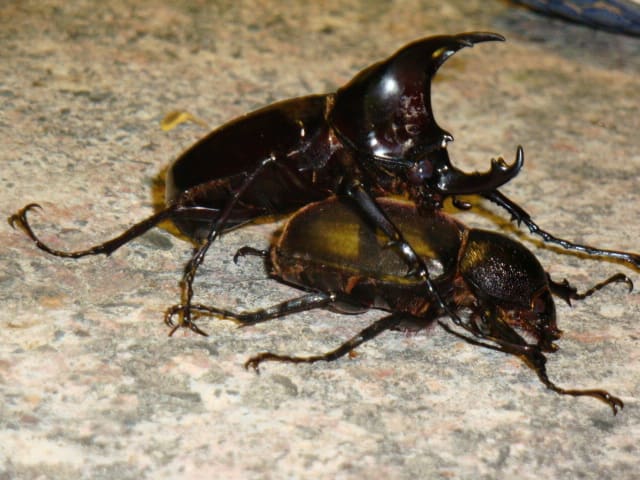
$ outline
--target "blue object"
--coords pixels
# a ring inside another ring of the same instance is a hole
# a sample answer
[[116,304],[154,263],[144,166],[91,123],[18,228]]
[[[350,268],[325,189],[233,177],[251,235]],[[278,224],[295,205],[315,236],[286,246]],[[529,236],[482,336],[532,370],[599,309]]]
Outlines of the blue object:
[[540,12],[561,17],[596,28],[604,29],[614,32],[640,36],[640,5],[628,0],[514,0]]

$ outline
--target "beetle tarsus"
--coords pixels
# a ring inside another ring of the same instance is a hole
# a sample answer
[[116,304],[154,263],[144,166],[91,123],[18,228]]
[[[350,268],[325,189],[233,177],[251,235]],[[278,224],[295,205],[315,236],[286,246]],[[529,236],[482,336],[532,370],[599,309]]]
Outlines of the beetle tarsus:
[[189,207],[174,205],[168,207],[135,224],[121,234],[107,241],[83,250],[71,251],[66,251],[54,249],[43,242],[35,235],[27,218],[27,213],[36,208],[43,209],[39,204],[30,203],[8,218],[9,224],[14,228],[18,227],[25,232],[38,248],[52,255],[59,257],[76,259],[87,256],[104,254],[108,256],[123,245],[145,233],[165,220],[173,220],[183,217],[193,219],[210,220],[218,215],[218,210],[202,207]]
[[261,249],[257,249],[252,247],[247,246],[243,246],[237,250],[233,257],[233,262],[237,265],[239,257],[249,256],[253,256],[266,257],[268,254],[268,250]]
[[535,223],[527,212],[514,202],[497,190],[481,193],[482,196],[506,210],[517,223],[518,225],[525,224],[531,233],[542,238],[544,242],[557,245],[566,250],[578,252],[590,256],[594,256],[614,259],[622,261],[631,265],[637,269],[640,269],[640,255],[628,252],[596,248],[592,246],[575,243],[555,236],[543,230]]
[[250,367],[257,371],[261,363],[265,361],[273,361],[291,363],[314,363],[318,361],[333,361],[346,355],[363,343],[374,338],[381,333],[394,327],[401,323],[403,315],[391,314],[376,321],[345,342],[335,349],[320,355],[304,356],[293,356],[276,354],[269,352],[263,352],[248,359],[245,363],[246,370]]
[[599,400],[609,405],[614,415],[618,414],[618,409],[624,409],[624,404],[622,400],[612,395],[605,390],[599,389],[568,389],[562,388],[550,381],[547,375],[545,363],[546,363],[546,357],[540,353],[539,356],[529,355],[525,358],[532,364],[532,366],[545,386],[559,394],[574,396],[588,396]]
[[591,287],[582,293],[578,292],[576,287],[570,284],[566,278],[561,282],[556,282],[548,275],[549,286],[553,294],[554,294],[563,299],[567,304],[571,305],[571,300],[582,300],[592,295],[606,286],[613,283],[622,283],[626,284],[629,294],[633,289],[633,283],[631,279],[622,273],[618,273]]

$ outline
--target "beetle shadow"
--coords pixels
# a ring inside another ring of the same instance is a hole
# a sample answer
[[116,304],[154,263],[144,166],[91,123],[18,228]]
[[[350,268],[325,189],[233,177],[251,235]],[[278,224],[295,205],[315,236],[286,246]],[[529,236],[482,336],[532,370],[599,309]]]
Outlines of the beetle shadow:
[[[171,163],[167,163],[151,180],[151,189],[150,194],[152,207],[155,214],[167,208],[166,201],[166,180],[168,172],[171,166]],[[195,246],[192,240],[180,232],[173,222],[170,220],[164,220],[157,225],[157,227],[168,232],[173,236],[190,243]]]

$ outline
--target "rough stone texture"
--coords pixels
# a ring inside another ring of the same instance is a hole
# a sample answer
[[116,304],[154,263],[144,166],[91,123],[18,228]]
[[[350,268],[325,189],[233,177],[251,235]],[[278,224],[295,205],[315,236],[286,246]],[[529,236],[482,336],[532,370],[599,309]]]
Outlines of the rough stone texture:
[[[355,359],[304,366],[265,363],[260,376],[241,367],[247,356],[266,350],[295,353],[327,351],[379,316],[376,312],[351,318],[317,311],[243,330],[226,321],[204,323],[208,339],[181,332],[169,339],[161,321],[163,310],[178,299],[178,281],[191,246],[164,230],[153,231],[109,257],[68,260],[48,256],[6,224],[0,228],[0,394],[0,478],[510,478],[637,478],[640,440],[640,296],[615,286],[571,308],[558,303],[559,324],[566,333],[549,362],[550,377],[565,386],[605,388],[624,399],[627,407],[617,416],[595,399],[562,397],[546,390],[520,360],[469,345],[437,329],[411,336],[390,332],[358,349]],[[457,137],[450,151],[454,162],[465,169],[486,169],[491,156],[513,157],[517,143],[525,146],[526,169],[502,191],[525,205],[544,228],[579,241],[639,251],[640,147],[640,41],[551,20],[505,2],[468,1],[378,1],[276,2],[115,0],[111,1],[4,1],[0,9],[0,110],[2,210],[5,217],[33,200],[44,207],[31,216],[43,239],[61,248],[78,248],[108,238],[151,213],[161,197],[156,188],[168,163],[206,131],[191,123],[163,133],[158,122],[170,110],[187,110],[214,125],[277,99],[335,89],[360,69],[412,40],[426,35],[482,29],[504,33],[508,43],[480,45],[460,52],[443,67],[433,89],[439,122]],[[230,257],[239,245],[267,246],[274,225],[267,223],[231,232],[212,250],[196,284],[198,300],[241,309],[267,305],[297,294],[267,278],[257,258],[234,266]],[[617,264],[561,254],[509,226],[504,213],[478,207],[464,218],[471,223],[510,231],[531,247],[556,278],[567,277],[582,288],[622,269],[638,282],[638,272]]]

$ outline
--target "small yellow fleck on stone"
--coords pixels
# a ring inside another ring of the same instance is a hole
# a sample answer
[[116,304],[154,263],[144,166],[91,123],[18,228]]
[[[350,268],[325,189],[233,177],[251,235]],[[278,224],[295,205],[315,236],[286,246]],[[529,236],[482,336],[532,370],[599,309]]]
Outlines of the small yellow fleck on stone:
[[205,128],[209,128],[207,123],[203,120],[199,118],[194,116],[188,112],[182,111],[172,111],[167,113],[160,123],[161,127],[163,131],[169,131],[175,128],[182,123],[191,122],[201,126]]
[[62,306],[63,304],[62,298],[57,296],[46,296],[40,298],[40,303],[42,307],[49,308],[58,308]]

